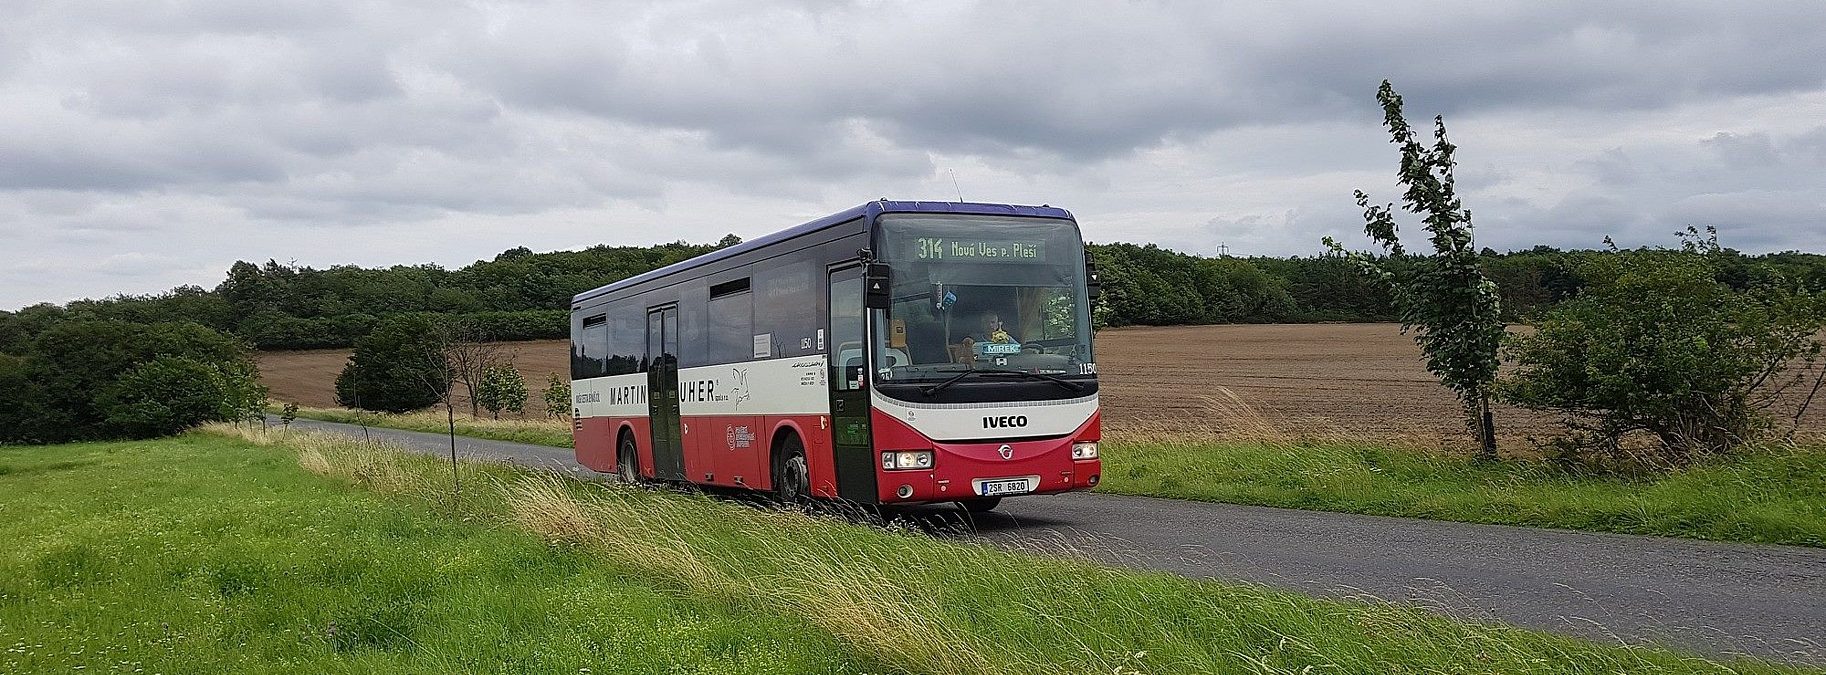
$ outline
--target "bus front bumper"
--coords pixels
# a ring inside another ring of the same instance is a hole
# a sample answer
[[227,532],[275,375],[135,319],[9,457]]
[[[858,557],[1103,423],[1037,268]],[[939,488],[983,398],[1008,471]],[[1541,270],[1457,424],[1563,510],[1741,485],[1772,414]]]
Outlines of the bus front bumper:
[[877,468],[878,498],[883,503],[942,502],[1034,494],[1052,494],[1093,488],[1101,479],[1101,459],[1073,459],[1073,444],[1087,442],[1075,435],[1065,437],[1037,440],[981,443],[932,443],[926,448],[933,452],[933,467],[928,470],[890,470]]

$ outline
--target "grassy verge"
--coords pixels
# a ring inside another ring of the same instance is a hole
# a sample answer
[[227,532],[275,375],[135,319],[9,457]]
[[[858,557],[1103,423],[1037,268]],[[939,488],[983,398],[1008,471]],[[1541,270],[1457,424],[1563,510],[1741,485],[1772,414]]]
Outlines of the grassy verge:
[[[508,419],[497,420],[472,416],[459,411],[455,417],[456,434],[464,436],[565,448],[573,448],[571,424],[566,420],[529,419],[524,420]],[[300,408],[297,415],[301,418],[352,424],[364,423],[371,426],[435,433],[447,433],[449,421],[443,410],[430,410],[399,414],[376,413],[337,408]]]
[[1105,492],[1392,516],[1826,547],[1826,450],[1789,447],[1769,448],[1660,475],[1637,478],[1579,473],[1537,459],[1481,463],[1465,458],[1355,444],[1314,444],[1191,440],[1140,442],[1118,440],[1103,444],[1105,471],[1100,488]]
[[734,672],[898,671],[932,673],[1083,672],[1803,672],[1748,662],[1718,664],[1667,651],[1612,647],[1501,626],[1467,624],[1393,606],[1322,601],[1291,593],[1018,554],[680,495],[581,483],[495,465],[464,465],[462,498],[449,497],[449,469],[433,460],[326,436],[217,429],[246,435],[247,442],[199,435],[161,443],[1,451],[0,494],[30,522],[1,525],[18,544],[0,557],[0,643],[25,645],[28,652],[0,655],[0,671],[158,660],[178,670],[341,669]]
[[[1651,477],[1634,478],[1573,472],[1539,459],[1481,463],[1459,456],[1394,448],[1356,441],[1341,432],[1306,438],[1280,429],[1241,405],[1222,414],[1245,423],[1244,430],[1216,429],[1194,435],[1181,430],[1129,430],[1110,434],[1102,448],[1105,466],[1101,492],[1365,514],[1734,541],[1826,547],[1826,450],[1778,446]],[[458,416],[457,431],[461,435],[571,448],[570,425],[562,420],[490,420]],[[427,412],[392,415],[315,408],[300,410],[301,417],[354,424],[364,414],[369,425],[441,433],[446,430],[443,414]]]

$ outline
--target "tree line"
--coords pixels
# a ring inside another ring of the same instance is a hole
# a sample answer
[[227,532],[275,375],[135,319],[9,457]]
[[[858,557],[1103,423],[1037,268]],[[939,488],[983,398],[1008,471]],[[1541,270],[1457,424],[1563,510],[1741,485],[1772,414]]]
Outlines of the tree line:
[[[1208,257],[1178,252],[1150,244],[1113,243],[1089,246],[1103,281],[1105,301],[1100,317],[1106,326],[1242,323],[1389,322],[1400,319],[1388,287],[1363,274],[1357,263],[1340,254],[1303,257]],[[1603,248],[1567,250],[1538,245],[1528,250],[1500,253],[1485,247],[1476,255],[1479,268],[1497,286],[1504,321],[1529,324],[1545,310],[1576,296],[1602,278],[1591,273],[1613,252]],[[1738,292],[1779,280],[1815,292],[1826,291],[1826,255],[1796,252],[1750,255],[1724,247],[1713,257],[1718,281]]]
[[77,300],[61,306],[44,302],[12,312],[0,311],[0,353],[19,354],[34,337],[53,325],[69,321],[113,320],[140,323],[187,321],[241,337],[258,349],[299,349],[345,347],[375,330],[383,318],[411,315],[456,317],[499,340],[558,339],[568,335],[568,305],[574,293],[700,255],[741,241],[731,236],[716,244],[669,243],[642,247],[601,247],[536,254],[522,246],[453,271],[429,264],[370,268],[347,265],[319,269],[269,260],[261,265],[239,260],[213,289],[190,285],[150,295],[121,295],[99,300]]
[[[644,247],[592,247],[584,250],[535,253],[521,246],[453,271],[432,264],[373,268],[338,266],[321,269],[269,261],[235,263],[215,289],[187,285],[157,294],[35,305],[14,312],[0,311],[0,353],[21,354],[35,335],[66,321],[191,322],[240,337],[257,349],[343,348],[374,331],[384,318],[414,315],[457,319],[498,340],[562,339],[568,335],[568,303],[573,294],[740,242],[732,235],[715,244],[670,243]],[[1209,257],[1175,251],[1152,244],[1108,243],[1088,246],[1101,272],[1105,294],[1097,315],[1102,326],[1345,321],[1396,321],[1399,317],[1388,288],[1362,275],[1355,263],[1335,254],[1304,257]],[[1568,250],[1539,246],[1507,254],[1484,249],[1476,257],[1485,275],[1498,286],[1505,322],[1529,322],[1543,310],[1573,297],[1593,283],[1587,272],[1606,250]],[[1723,248],[1714,266],[1721,282],[1740,291],[1779,277],[1811,291],[1826,290],[1826,255],[1793,252],[1749,255]]]

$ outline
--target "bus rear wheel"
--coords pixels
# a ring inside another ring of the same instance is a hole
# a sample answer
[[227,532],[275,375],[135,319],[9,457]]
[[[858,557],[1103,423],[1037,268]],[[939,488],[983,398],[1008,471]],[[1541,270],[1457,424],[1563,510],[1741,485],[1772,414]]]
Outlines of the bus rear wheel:
[[617,453],[617,475],[620,481],[626,484],[637,484],[642,481],[638,470],[636,446],[632,436],[627,434],[622,434]]
[[1001,497],[987,497],[961,501],[958,503],[967,511],[971,513],[985,513],[993,510],[999,505],[1002,499]]
[[809,473],[802,441],[794,434],[788,433],[783,438],[774,469],[774,485],[776,494],[782,501],[791,503],[807,501],[809,497]]

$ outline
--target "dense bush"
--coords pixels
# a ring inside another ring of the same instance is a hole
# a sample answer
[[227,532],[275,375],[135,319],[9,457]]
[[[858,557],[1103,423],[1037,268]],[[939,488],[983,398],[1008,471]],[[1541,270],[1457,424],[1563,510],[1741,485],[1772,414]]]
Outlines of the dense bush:
[[43,442],[36,435],[38,425],[35,420],[41,415],[42,397],[29,375],[27,358],[0,353],[0,443]]
[[549,373],[546,388],[542,395],[546,416],[551,419],[569,418],[572,414],[572,392],[570,380],[555,373]]
[[[237,330],[259,349],[312,349],[346,347],[372,332],[381,319],[366,313],[304,319],[272,310],[263,310],[241,322]],[[508,341],[567,338],[569,326],[569,311],[560,309],[443,314],[416,312],[391,316],[417,315],[462,323],[473,327],[476,333],[497,340]]]
[[497,341],[510,341],[569,338],[569,309],[553,309],[504,312],[485,312],[457,315],[451,318],[469,327],[475,334]]
[[107,425],[116,435],[131,438],[150,438],[174,434],[205,422],[219,420],[234,414],[226,400],[228,391],[222,373],[210,365],[185,357],[162,356],[126,372],[98,397],[97,406]]
[[482,409],[488,410],[494,419],[499,419],[501,412],[523,413],[528,394],[526,385],[523,378],[511,364],[491,365],[484,369],[476,393],[476,401]]
[[[52,443],[172,432],[201,422],[238,420],[264,405],[265,394],[245,343],[207,327],[191,322],[147,324],[113,321],[76,320],[52,324],[26,346],[24,355],[0,359],[0,443]],[[162,413],[140,404],[166,395],[172,410]],[[206,378],[194,377],[199,367],[213,373]],[[188,412],[207,408],[207,412],[193,415]],[[210,385],[196,385],[205,378]],[[209,406],[196,402],[207,398]]]
[[1283,279],[1269,275],[1247,260],[1232,258],[1202,258],[1152,246],[1118,243],[1092,246],[1091,251],[1100,271],[1108,311],[1103,319],[1110,325],[1171,325],[1252,322],[1276,322],[1292,320],[1299,313]]
[[356,341],[354,352],[336,381],[337,402],[345,407],[397,413],[425,408],[441,401],[451,385],[449,369],[445,360],[444,349],[449,341],[448,332],[443,324],[428,316],[414,314],[393,317],[383,321],[372,333]]
[[[1533,334],[1513,339],[1507,350],[1520,367],[1501,384],[1502,397],[1520,406],[1561,413],[1568,432],[1555,443],[1567,459],[1650,460],[1652,464],[1679,465],[1705,455],[1726,452],[1767,432],[1773,422],[1769,410],[1787,387],[1810,385],[1797,370],[1819,358],[1822,348],[1814,334],[1826,323],[1826,296],[1807,292],[1775,275],[1767,282],[1736,288],[1726,280],[1736,271],[1714,241],[1690,242],[1686,251],[1620,251],[1589,262],[1581,272],[1588,284],[1582,293],[1545,313]],[[1648,448],[1631,448],[1630,438],[1641,433],[1649,438]]]

